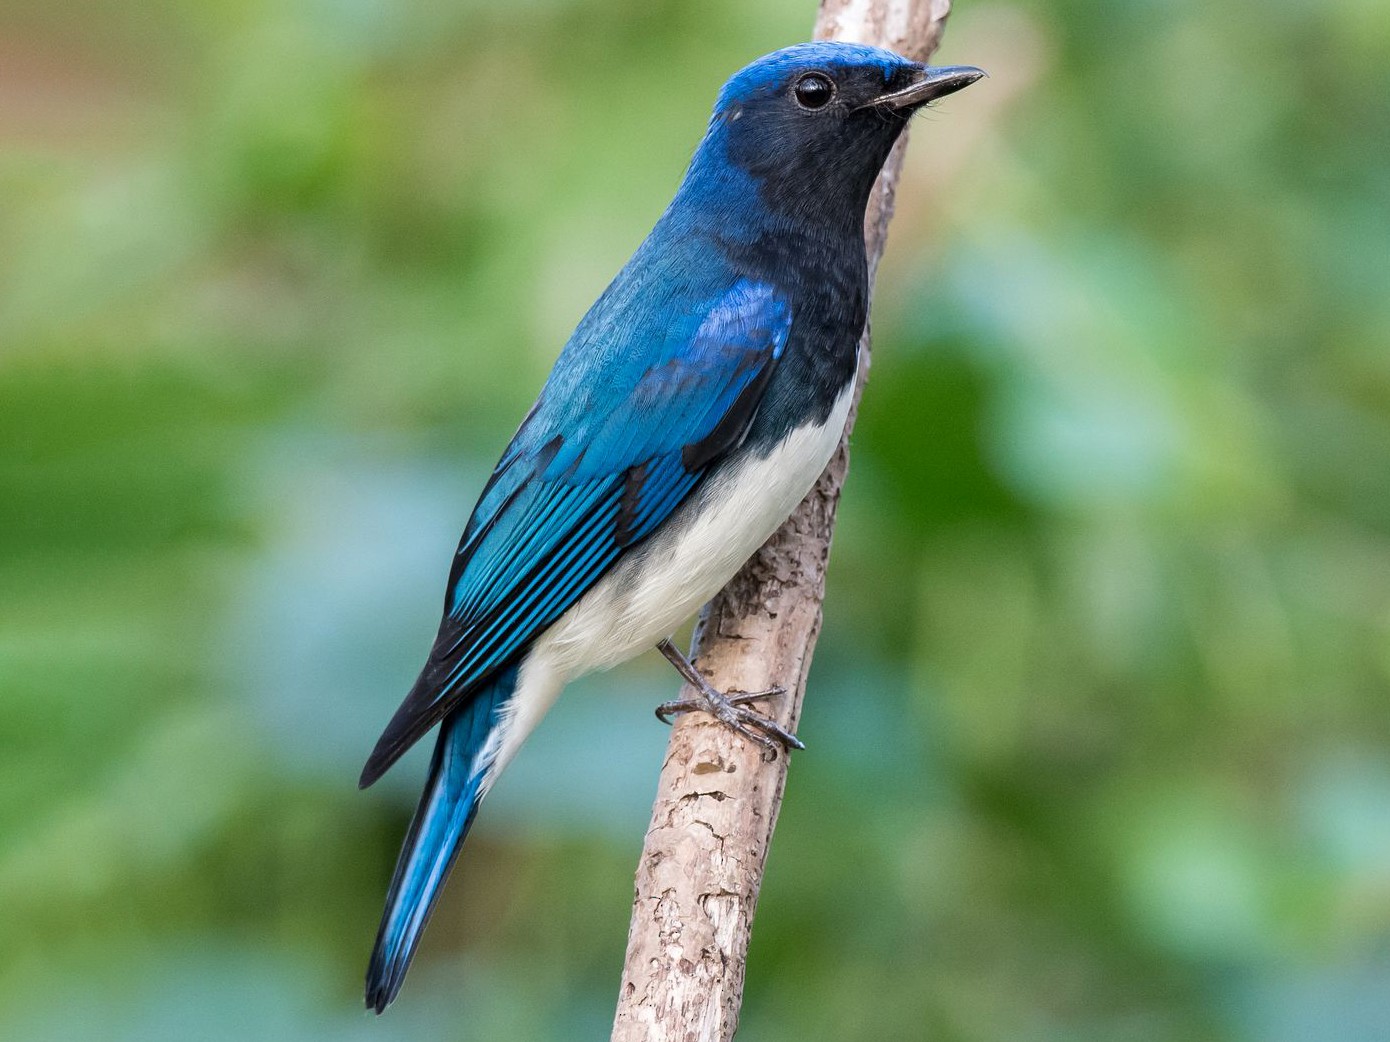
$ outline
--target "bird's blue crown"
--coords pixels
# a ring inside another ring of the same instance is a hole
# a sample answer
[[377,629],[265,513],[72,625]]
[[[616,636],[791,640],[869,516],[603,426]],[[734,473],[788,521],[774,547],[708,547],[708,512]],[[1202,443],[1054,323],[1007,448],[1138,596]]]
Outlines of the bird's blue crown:
[[815,70],[834,71],[875,67],[882,71],[884,84],[888,84],[896,73],[914,64],[892,51],[868,45],[826,41],[816,41],[788,46],[757,59],[732,76],[719,93],[715,108],[716,115],[731,108],[780,89],[797,72]]

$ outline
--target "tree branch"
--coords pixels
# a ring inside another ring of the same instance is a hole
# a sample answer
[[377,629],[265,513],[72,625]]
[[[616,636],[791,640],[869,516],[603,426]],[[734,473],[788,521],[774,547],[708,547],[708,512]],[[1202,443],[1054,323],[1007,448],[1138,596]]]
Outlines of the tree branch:
[[[782,799],[789,757],[763,762],[760,748],[704,714],[684,714],[674,723],[636,879],[633,913],[612,1042],[728,1042],[737,1028],[744,983],[746,953],[770,840]],[[807,674],[820,626],[825,574],[837,503],[848,465],[847,441],[868,369],[870,336],[864,331],[854,406],[839,448],[823,476],[795,513],[703,611],[694,640],[697,663],[718,689],[754,691],[780,684],[789,694],[768,706],[784,726],[794,729],[799,718]],[[822,0],[815,38],[872,43],[924,62],[937,47],[950,9],[950,0]],[[885,242],[906,139],[905,132],[889,157],[869,203],[865,229],[871,286]]]

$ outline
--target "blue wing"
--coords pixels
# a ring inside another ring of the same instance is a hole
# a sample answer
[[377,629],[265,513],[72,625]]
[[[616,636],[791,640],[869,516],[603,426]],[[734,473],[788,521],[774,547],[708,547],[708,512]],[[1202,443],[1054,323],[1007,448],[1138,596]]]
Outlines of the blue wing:
[[657,336],[647,340],[605,324],[602,315],[628,310],[600,300],[565,349],[543,393],[499,463],[466,528],[453,564],[440,631],[424,670],[378,742],[363,772],[361,785],[370,785],[413,743],[519,653],[591,588],[628,548],[652,532],[691,493],[711,465],[743,440],[791,329],[790,308],[768,285],[743,280],[692,314],[679,315]]

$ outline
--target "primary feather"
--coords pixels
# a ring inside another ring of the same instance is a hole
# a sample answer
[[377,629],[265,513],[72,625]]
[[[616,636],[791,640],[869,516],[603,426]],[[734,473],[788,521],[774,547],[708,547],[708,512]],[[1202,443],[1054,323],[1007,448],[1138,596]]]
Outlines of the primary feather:
[[[619,365],[581,347],[591,332],[588,318],[576,333],[575,370],[549,383],[503,457],[460,542],[446,597],[446,612],[426,667],[378,742],[362,774],[361,785],[370,785],[411,745],[592,588],[625,549],[645,537],[687,497],[712,464],[742,440],[785,343],[791,320],[790,309],[768,286],[740,279],[703,310],[656,338],[638,328],[608,340]],[[576,412],[576,384],[608,399]],[[586,376],[603,369],[601,381]]]

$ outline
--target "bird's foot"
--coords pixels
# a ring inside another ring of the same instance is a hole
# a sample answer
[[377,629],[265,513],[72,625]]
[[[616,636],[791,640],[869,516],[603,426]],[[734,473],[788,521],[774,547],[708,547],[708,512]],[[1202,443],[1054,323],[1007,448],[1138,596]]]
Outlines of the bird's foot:
[[696,711],[707,712],[735,732],[762,746],[764,760],[773,761],[781,749],[805,749],[805,745],[794,735],[775,721],[747,707],[755,701],[780,697],[786,693],[782,687],[774,687],[760,692],[721,692],[714,688],[668,640],[664,640],[657,646],[698,693],[696,698],[667,701],[655,708],[657,718],[669,725],[674,714]]
[[672,715],[695,711],[708,712],[726,726],[763,747],[765,760],[775,759],[780,748],[805,749],[805,744],[775,721],[746,707],[749,703],[762,699],[779,697],[786,692],[779,687],[751,693],[736,692],[722,693],[706,684],[700,688],[700,696],[696,698],[668,701],[656,707],[655,714],[663,723],[672,724]]

